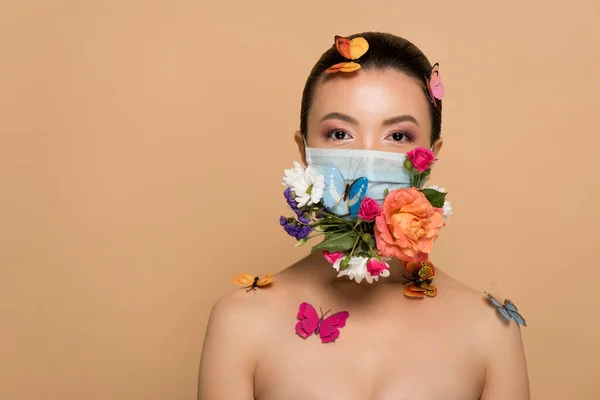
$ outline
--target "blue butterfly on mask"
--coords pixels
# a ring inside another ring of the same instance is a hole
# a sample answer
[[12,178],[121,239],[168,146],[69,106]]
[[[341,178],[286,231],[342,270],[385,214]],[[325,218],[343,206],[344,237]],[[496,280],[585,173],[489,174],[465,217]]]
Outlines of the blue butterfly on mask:
[[490,301],[495,307],[499,313],[505,320],[509,321],[513,319],[519,324],[523,326],[527,326],[526,322],[522,315],[518,311],[518,309],[511,300],[505,299],[504,303],[500,302],[497,298],[490,294],[486,292],[487,297]]
[[361,177],[355,180],[351,184],[347,184],[343,176],[337,168],[330,166],[327,170],[324,178],[325,182],[323,197],[323,202],[326,207],[341,215],[349,214],[353,216],[357,215],[362,201],[367,191],[368,181],[367,177]]

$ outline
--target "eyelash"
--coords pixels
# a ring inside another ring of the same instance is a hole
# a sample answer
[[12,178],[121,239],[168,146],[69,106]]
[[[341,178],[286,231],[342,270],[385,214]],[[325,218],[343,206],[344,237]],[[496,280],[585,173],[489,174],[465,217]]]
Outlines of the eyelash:
[[[347,132],[341,129],[336,129],[331,131],[326,134],[326,138],[329,140],[337,141],[341,141],[345,139],[338,139],[334,138],[334,134],[337,132],[342,132],[347,135],[349,135]],[[414,141],[413,137],[409,134],[406,132],[399,131],[401,132],[394,132],[387,137],[397,134],[400,134],[410,143]],[[394,142],[396,142],[401,143],[402,141],[403,140],[399,141],[394,140]]]

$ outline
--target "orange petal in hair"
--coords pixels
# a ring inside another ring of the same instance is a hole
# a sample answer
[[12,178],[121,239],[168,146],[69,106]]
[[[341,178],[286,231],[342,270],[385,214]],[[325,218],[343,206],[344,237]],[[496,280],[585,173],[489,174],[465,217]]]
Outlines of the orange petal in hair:
[[354,60],[359,58],[366,53],[369,48],[368,42],[362,37],[358,37],[353,39],[350,41],[350,47],[351,57],[349,57],[349,58]]
[[351,50],[350,52],[351,44],[351,40],[346,37],[344,37],[336,35],[335,38],[335,45],[338,51],[343,57],[347,59],[351,59]]
[[325,73],[346,72],[352,72],[357,70],[361,68],[362,67],[358,64],[353,62],[341,62],[343,63],[338,63],[328,68],[325,72]]
[[[366,53],[369,47],[368,43],[363,37],[358,37],[350,40],[349,38],[336,35],[335,38],[335,45],[339,53],[348,60],[356,60]],[[350,61],[336,64],[330,67],[325,71],[326,73],[345,72],[352,72],[361,68],[360,64]]]
[[345,62],[341,63],[338,63],[328,68],[325,72],[326,73],[335,73],[341,70],[341,68],[347,63]]
[[345,62],[341,69],[341,72],[352,72],[357,70],[361,68],[361,67],[358,63],[352,62],[347,62],[346,64]]
[[344,58],[352,60],[356,60],[366,53],[369,48],[368,42],[362,37],[357,37],[351,40],[345,37],[335,35],[335,44],[338,51]]

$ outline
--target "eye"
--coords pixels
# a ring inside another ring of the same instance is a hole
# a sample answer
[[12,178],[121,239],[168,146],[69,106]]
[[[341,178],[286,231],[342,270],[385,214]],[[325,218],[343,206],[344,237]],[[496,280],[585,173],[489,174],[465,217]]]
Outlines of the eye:
[[408,134],[404,132],[395,132],[389,136],[393,141],[398,142],[410,142],[413,140],[411,136]]
[[336,130],[332,131],[327,134],[327,138],[333,140],[344,140],[349,138],[349,136],[345,131],[341,130]]

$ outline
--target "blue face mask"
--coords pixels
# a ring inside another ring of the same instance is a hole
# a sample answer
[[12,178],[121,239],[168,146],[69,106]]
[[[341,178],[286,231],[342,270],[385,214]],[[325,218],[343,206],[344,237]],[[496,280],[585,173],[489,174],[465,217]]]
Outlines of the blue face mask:
[[[353,184],[358,178],[363,177],[369,179],[365,196],[377,200],[381,205],[386,195],[385,192],[410,187],[410,174],[403,165],[407,154],[386,151],[353,149],[334,149],[305,147],[307,164],[325,176],[332,165],[338,170],[347,186]],[[349,208],[352,212],[352,206],[341,202],[330,210],[338,214],[348,214]]]

